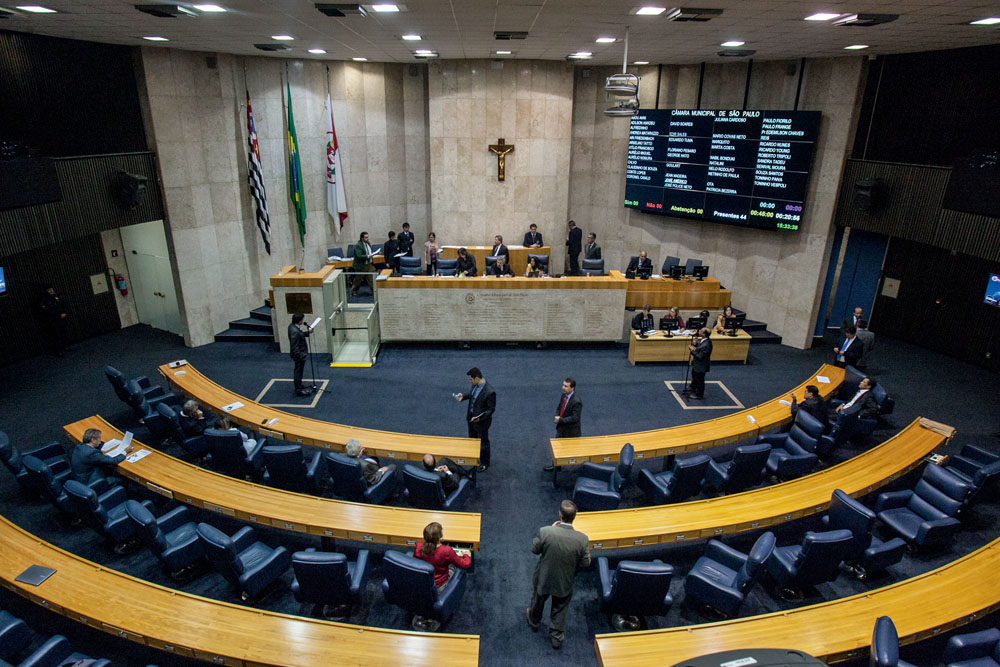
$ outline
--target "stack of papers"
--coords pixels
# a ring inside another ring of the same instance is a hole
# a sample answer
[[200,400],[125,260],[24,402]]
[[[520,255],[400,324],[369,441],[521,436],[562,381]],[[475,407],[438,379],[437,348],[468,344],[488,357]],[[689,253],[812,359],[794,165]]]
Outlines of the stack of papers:
[[328,257],[328,261],[342,261],[344,258],[334,255]]
[[228,413],[234,410],[245,406],[241,401],[237,401],[221,408],[224,412]]
[[138,451],[133,453],[126,458],[126,461],[130,463],[134,463],[140,460],[150,454],[150,450],[146,449],[142,449]]

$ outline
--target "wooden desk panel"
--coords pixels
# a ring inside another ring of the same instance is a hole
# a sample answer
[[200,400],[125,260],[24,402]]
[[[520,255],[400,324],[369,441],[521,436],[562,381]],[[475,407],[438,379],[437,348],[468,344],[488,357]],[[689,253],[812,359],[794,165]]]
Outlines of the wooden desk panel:
[[720,310],[731,303],[731,292],[723,288],[717,278],[709,276],[702,281],[687,279],[676,281],[668,278],[630,279],[628,285],[626,306],[639,308],[648,303],[655,309],[664,309],[674,306],[684,309],[716,309]]
[[[605,462],[617,460],[621,447],[627,442],[634,446],[637,459],[671,455],[725,445],[775,429],[791,421],[790,407],[779,403],[793,393],[802,402],[805,386],[815,383],[824,399],[828,399],[843,384],[844,370],[825,363],[815,374],[829,379],[829,384],[819,383],[814,375],[794,389],[760,405],[714,419],[662,429],[612,435],[550,440],[553,465],[581,465],[584,461]],[[755,416],[756,425],[748,421],[746,415]]]
[[[349,273],[353,265],[353,259],[336,260],[332,261],[328,259],[325,265],[341,269]],[[376,273],[380,271],[382,267],[386,264],[386,259],[380,255],[373,258],[373,264],[376,269]]]
[[[521,247],[515,248],[508,246],[509,262],[514,273],[519,276],[523,275],[526,269],[529,254],[551,256],[550,246],[542,246],[538,248],[530,248]],[[485,257],[492,255],[493,246],[465,246],[469,254],[475,256],[477,272],[481,275],[486,271]],[[459,246],[440,247],[440,257],[450,259],[457,258]],[[553,268],[550,264],[550,272],[553,272]],[[562,270],[554,272],[560,273]]]
[[[139,446],[150,450],[150,454],[134,463],[124,462],[118,465],[118,473],[157,493],[184,503],[252,523],[323,537],[412,547],[423,538],[423,529],[429,522],[436,521],[445,527],[446,541],[469,545],[477,551],[480,539],[481,515],[477,513],[443,512],[349,502],[296,493],[256,484],[206,470],[179,460],[133,440]],[[121,432],[98,415],[64,426],[64,430],[73,442],[81,442],[86,428],[100,428],[104,441],[123,437]]]
[[868,654],[875,620],[882,615],[892,617],[902,644],[910,644],[966,624],[1000,607],[1000,538],[980,549],[930,572],[872,591],[824,603],[757,616],[712,623],[641,632],[595,635],[595,650],[602,667],[643,667],[683,662],[702,655],[754,647],[784,647],[803,651],[827,663],[859,658]]
[[322,285],[324,280],[337,268],[331,264],[327,264],[315,272],[298,271],[296,265],[288,265],[283,267],[275,274],[270,277],[270,287],[318,287]]
[[[194,399],[217,414],[223,414],[221,407],[238,401],[244,405],[226,414],[232,422],[289,442],[342,452],[348,439],[357,438],[371,455],[392,459],[418,461],[427,453],[450,458],[460,465],[477,465],[479,460],[479,439],[406,434],[354,427],[311,419],[265,406],[232,392],[204,376],[190,364],[174,369],[165,363],[157,368],[171,387],[184,395]],[[271,426],[264,425],[275,417],[279,419]]]
[[434,276],[390,277],[388,271],[384,270],[381,274],[386,279],[378,281],[378,289],[472,289],[523,290],[591,290],[625,289],[628,282],[619,271],[613,271],[605,276],[566,276],[558,278],[547,277],[543,278],[530,278],[518,276],[504,278],[490,277],[463,278]]
[[839,488],[853,497],[863,496],[891,482],[917,466],[935,449],[949,442],[955,430],[947,426],[928,428],[920,417],[898,434],[875,448],[830,468],[783,483],[737,494],[684,503],[599,512],[579,513],[573,526],[588,536],[592,549],[608,549],[697,540],[762,528],[822,512],[828,507],[833,491]]
[[[630,332],[628,358],[632,365],[643,362],[688,362],[690,358],[688,346],[692,343],[692,336],[686,335],[681,336],[675,335],[668,338],[658,331],[643,339],[633,330]],[[740,361],[746,364],[751,336],[741,328],[735,337],[714,333],[710,336],[713,343],[711,361]]]
[[[107,633],[168,652],[217,664],[240,666],[323,667],[330,665],[449,665],[475,667],[478,663],[479,637],[473,635],[433,634],[351,625],[283,614],[221,602],[149,583],[71,554],[0,518],[0,583],[9,590],[70,619]],[[28,567],[35,564],[55,569],[56,573],[37,587],[14,581]]]

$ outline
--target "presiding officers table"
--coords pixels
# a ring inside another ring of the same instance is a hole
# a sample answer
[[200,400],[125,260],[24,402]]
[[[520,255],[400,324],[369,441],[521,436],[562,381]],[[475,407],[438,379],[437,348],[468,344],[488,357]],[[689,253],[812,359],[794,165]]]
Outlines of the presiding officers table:
[[[522,246],[512,246],[508,245],[509,261],[511,267],[515,275],[522,276],[526,270],[529,254],[542,255],[550,257],[550,246],[543,246],[536,248],[529,248]],[[440,258],[453,259],[458,257],[458,251],[459,247],[465,247],[468,253],[476,258],[476,269],[480,275],[484,274],[486,269],[485,257],[492,255],[493,246],[463,246],[447,245],[440,248]]]
[[647,279],[629,279],[626,306],[640,308],[645,304],[649,304],[656,310],[669,308],[673,306],[682,309],[695,309],[720,310],[731,303],[731,292],[723,288],[718,279],[710,276],[701,281],[691,278],[684,278],[680,280],[674,280],[668,277],[656,276]]
[[618,270],[609,275],[551,278],[499,277],[461,278],[453,277],[392,277],[384,270],[377,283],[382,341],[620,341],[627,281]]
[[[653,332],[645,338],[640,337],[634,330],[630,332],[628,356],[629,361],[633,366],[638,362],[686,362],[690,360],[689,346],[694,338],[690,335],[674,335],[668,338],[663,331]],[[733,337],[725,334],[712,333],[711,338],[713,345],[711,361],[739,361],[746,364],[751,336],[740,328]]]

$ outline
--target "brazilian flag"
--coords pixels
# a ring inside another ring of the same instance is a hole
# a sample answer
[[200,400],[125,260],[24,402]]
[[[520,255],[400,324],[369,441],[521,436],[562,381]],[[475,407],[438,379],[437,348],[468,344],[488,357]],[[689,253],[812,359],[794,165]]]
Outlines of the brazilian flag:
[[304,247],[306,213],[299,151],[293,116],[290,86],[286,80],[288,119],[287,132],[289,171],[289,193],[294,208],[300,236],[300,241]]

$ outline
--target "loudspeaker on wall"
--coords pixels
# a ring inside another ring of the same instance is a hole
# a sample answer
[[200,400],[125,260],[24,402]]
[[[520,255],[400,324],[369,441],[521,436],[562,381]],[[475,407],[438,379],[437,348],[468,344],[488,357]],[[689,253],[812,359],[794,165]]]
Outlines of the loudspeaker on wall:
[[128,208],[138,207],[142,204],[145,198],[148,179],[143,175],[130,174],[126,172],[119,172],[116,176],[114,191],[116,200],[121,206]]
[[881,179],[876,178],[872,179],[860,179],[856,181],[854,201],[855,206],[861,210],[870,211],[877,205],[881,188]]

